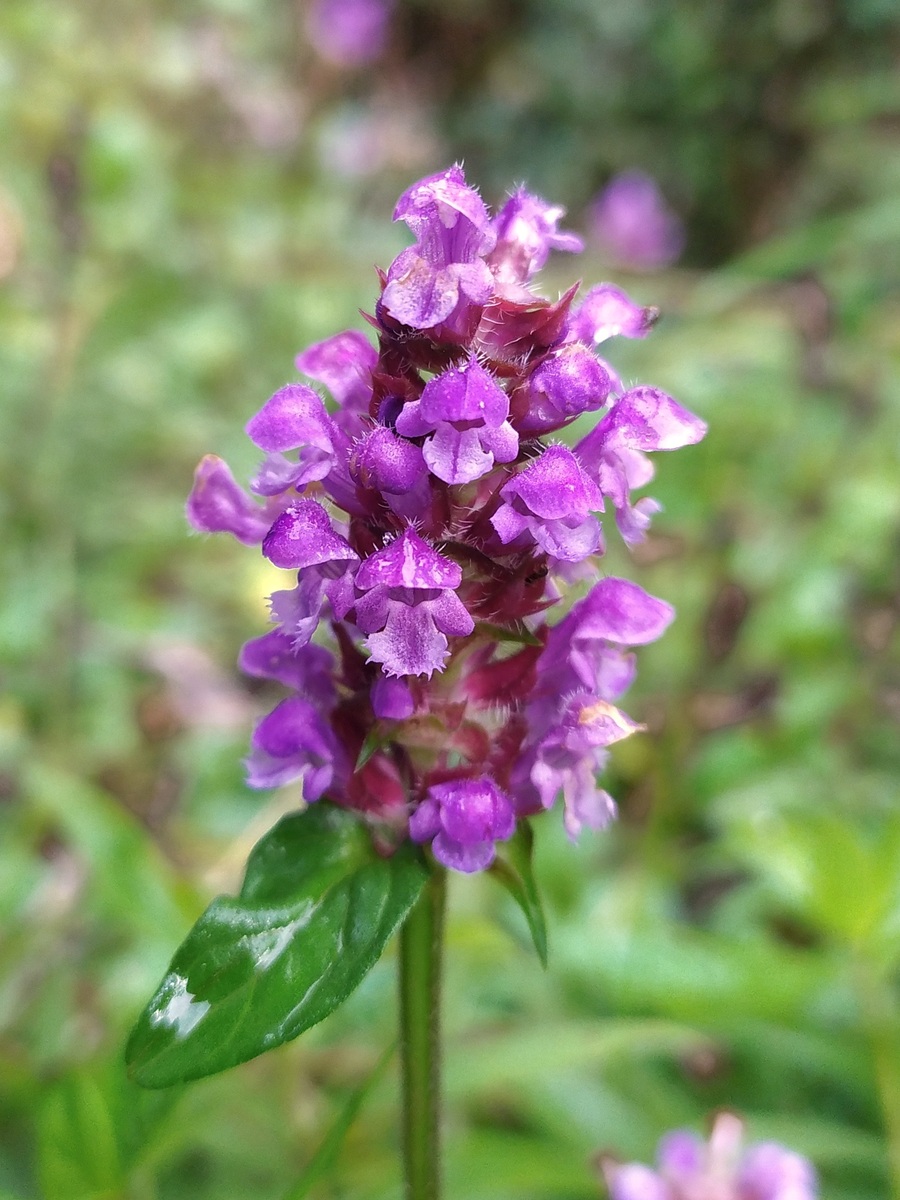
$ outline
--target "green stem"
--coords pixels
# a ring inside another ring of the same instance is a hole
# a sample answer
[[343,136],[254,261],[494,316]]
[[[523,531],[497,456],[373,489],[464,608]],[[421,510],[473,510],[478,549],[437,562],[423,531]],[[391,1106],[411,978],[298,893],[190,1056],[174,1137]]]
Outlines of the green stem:
[[861,1004],[872,1056],[883,1121],[891,1186],[891,1198],[900,1200],[900,1062],[897,1012],[890,985],[870,963],[859,957],[856,965]]
[[439,1029],[443,926],[446,884],[445,871],[435,868],[401,930],[400,939],[400,1010],[401,1063],[403,1086],[403,1139],[406,1200],[438,1200],[440,1193],[439,1132],[440,1062]]

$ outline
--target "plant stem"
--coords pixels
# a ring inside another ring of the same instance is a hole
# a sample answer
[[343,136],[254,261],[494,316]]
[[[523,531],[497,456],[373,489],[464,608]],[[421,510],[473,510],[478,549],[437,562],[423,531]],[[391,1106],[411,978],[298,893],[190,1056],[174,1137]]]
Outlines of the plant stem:
[[900,1046],[897,1012],[889,984],[873,965],[860,956],[856,964],[862,1010],[872,1056],[884,1126],[892,1199],[900,1200],[900,1058],[897,1053]]
[[440,1068],[439,1030],[443,929],[446,883],[445,871],[436,867],[432,872],[416,904],[411,911],[400,933],[400,1027],[403,1092],[403,1141],[406,1200],[438,1200],[440,1193],[439,1128]]

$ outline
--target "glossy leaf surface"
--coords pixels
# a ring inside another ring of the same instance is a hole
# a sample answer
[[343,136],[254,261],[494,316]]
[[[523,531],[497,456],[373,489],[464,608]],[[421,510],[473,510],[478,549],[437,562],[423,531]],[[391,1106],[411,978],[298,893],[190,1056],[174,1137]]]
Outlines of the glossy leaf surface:
[[376,857],[366,830],[353,816],[326,804],[284,818],[253,850],[239,897],[218,897],[197,922],[174,957],[166,975],[132,1033],[126,1055],[134,1078],[145,1087],[162,1087],[219,1072],[287,1042],[334,1011],[360,983],[415,900],[426,878],[426,870],[411,847],[404,847],[390,860]]

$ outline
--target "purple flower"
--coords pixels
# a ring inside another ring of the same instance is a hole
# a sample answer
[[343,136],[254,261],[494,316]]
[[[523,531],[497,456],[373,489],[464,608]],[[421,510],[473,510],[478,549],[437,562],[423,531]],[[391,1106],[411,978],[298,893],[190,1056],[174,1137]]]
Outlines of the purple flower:
[[614,336],[624,336],[630,338],[642,338],[648,335],[659,315],[658,309],[651,307],[642,307],[631,300],[623,290],[605,282],[590,289],[570,318],[569,329],[571,335],[588,344],[597,345]]
[[391,677],[380,676],[372,686],[371,697],[373,710],[377,718],[395,720],[404,720],[410,717],[415,710],[415,700],[408,684],[404,679]]
[[553,806],[559,793],[563,795],[565,810],[564,822],[567,833],[575,841],[585,825],[594,829],[604,828],[616,814],[615,803],[607,793],[596,786],[596,774],[606,761],[606,747],[628,736],[642,727],[612,705],[583,691],[565,700],[544,732],[524,748],[513,769],[511,783],[520,811],[529,812]]
[[562,446],[552,446],[500,489],[503,503],[490,520],[501,542],[507,545],[524,537],[533,540],[545,554],[564,562],[578,562],[599,550],[601,545],[601,524],[591,513],[604,507],[600,492],[582,468],[573,452]]
[[559,232],[556,226],[565,214],[564,207],[549,204],[520,187],[509,199],[494,220],[493,226],[496,236],[496,245],[487,259],[502,293],[516,299],[524,292],[526,298],[532,298],[525,286],[544,265],[553,249],[575,253],[583,249],[582,240],[575,234]]
[[593,353],[579,342],[565,344],[547,354],[532,371],[527,382],[527,407],[523,415],[517,418],[515,424],[520,434],[532,436],[557,430],[584,412],[601,409],[608,403],[615,384],[608,370]]
[[298,569],[298,584],[294,590],[275,592],[271,598],[273,616],[297,648],[309,641],[317,625],[323,599],[327,596],[336,614],[342,618],[353,603],[352,581],[350,573],[360,558],[346,540],[335,533],[327,513],[315,500],[298,499],[277,518],[263,541],[263,553],[275,566]]
[[[322,480],[330,473],[335,461],[335,429],[318,394],[306,385],[288,384],[275,393],[247,424],[246,431],[253,442],[268,453],[252,486],[253,490],[262,495],[275,495],[291,487],[300,488],[310,482]],[[297,462],[290,461],[283,452],[299,450]]]
[[339,406],[339,411],[333,419],[346,433],[356,435],[361,430],[360,417],[368,414],[372,391],[372,374],[378,359],[377,351],[360,332],[351,330],[342,332],[313,345],[295,357],[295,365],[299,371],[325,386]]
[[709,1140],[705,1142],[689,1131],[679,1130],[665,1136],[659,1144],[656,1170],[635,1163],[621,1164],[606,1155],[601,1160],[601,1168],[612,1200],[817,1200],[818,1189],[814,1170],[806,1158],[775,1143],[761,1143],[742,1152],[743,1123],[734,1115],[724,1111],[716,1117]]
[[362,594],[356,601],[356,624],[367,635],[366,644],[374,661],[381,664],[387,676],[424,675],[430,677],[435,670],[442,670],[448,651],[447,636],[464,636],[472,632],[475,623],[454,591],[461,581],[462,573],[460,566],[435,551],[408,526],[403,533],[363,562],[356,573],[356,587]]
[[488,775],[475,779],[463,779],[432,785],[410,819],[410,836],[417,842],[431,841],[435,858],[444,865],[456,870],[469,873],[485,869],[496,858],[495,842],[509,839],[515,830],[515,813],[509,797]]
[[406,404],[396,419],[396,431],[408,437],[428,436],[423,447],[424,459],[433,475],[449,484],[465,484],[479,478],[492,469],[495,461],[505,463],[513,461],[518,454],[518,436],[508,421],[509,399],[487,370],[473,357],[461,367],[448,370],[428,382],[419,400]]
[[238,664],[242,672],[249,676],[274,680],[301,693],[321,707],[332,707],[336,698],[334,675],[335,660],[332,654],[322,647],[310,644],[297,647],[295,639],[289,636],[281,629],[275,629],[244,644],[239,656]]
[[203,532],[228,532],[244,544],[253,545],[261,543],[272,522],[273,514],[269,506],[260,506],[236,482],[227,464],[215,455],[206,455],[195,471],[194,484],[186,505],[187,518],[193,527]]
[[456,166],[420,181],[401,196],[394,213],[394,221],[403,220],[417,237],[417,244],[400,254],[389,269],[381,303],[385,310],[398,321],[418,329],[427,329],[449,322],[453,328],[460,330],[466,327],[466,312],[469,306],[483,306],[494,292],[493,275],[482,257],[494,247],[496,239],[486,207],[476,191],[466,185],[461,167]]
[[583,689],[605,700],[616,700],[631,684],[634,674],[634,656],[622,654],[621,647],[646,644],[660,637],[675,616],[671,605],[650,595],[632,581],[607,576],[599,581],[586,596],[575,604],[565,618],[550,630],[546,646],[537,664],[540,695],[559,696]]
[[255,788],[271,788],[301,781],[303,798],[308,803],[319,799],[330,785],[334,774],[337,747],[333,732],[326,718],[316,706],[301,697],[291,697],[283,701],[256,725],[251,742],[251,753],[246,761],[248,785]]
[[654,179],[641,171],[629,171],[616,176],[597,198],[590,210],[589,218],[594,238],[613,260],[627,268],[650,271],[668,266],[677,260],[684,247],[685,235],[681,220],[668,206]]
[[626,392],[592,431],[576,445],[576,451],[585,468],[597,483],[602,494],[612,499],[619,529],[626,542],[635,543],[643,539],[650,517],[659,507],[653,499],[645,498],[631,506],[630,491],[647,483],[653,477],[653,467],[644,456],[645,451],[669,450],[698,442],[705,436],[707,425],[660,390],[652,387],[637,387]]
[[356,67],[372,62],[380,56],[385,46],[391,5],[385,0],[314,0],[307,14],[306,26],[308,37],[320,56],[341,67]]

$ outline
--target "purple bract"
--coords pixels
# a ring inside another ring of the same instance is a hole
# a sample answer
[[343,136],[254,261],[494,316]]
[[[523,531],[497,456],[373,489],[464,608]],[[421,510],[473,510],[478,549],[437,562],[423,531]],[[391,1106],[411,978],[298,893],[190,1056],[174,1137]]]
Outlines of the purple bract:
[[[642,539],[657,504],[631,494],[653,476],[648,454],[701,440],[706,426],[664,392],[645,385],[627,388],[594,347],[616,336],[644,338],[658,315],[608,282],[549,301],[534,289],[550,252],[580,250],[580,239],[558,228],[565,211],[519,188],[494,217],[457,165],[421,180],[402,194],[393,216],[407,225],[415,242],[384,271],[373,317],[377,346],[353,329],[306,348],[295,360],[303,379],[280,387],[248,423],[246,431],[265,457],[248,494],[221,460],[208,456],[198,469],[187,512],[194,527],[260,546],[269,563],[294,575],[270,597],[274,628],[244,645],[239,662],[245,673],[287,688],[287,695],[255,728],[247,770],[253,787],[299,785],[306,803],[323,798],[358,812],[385,853],[408,836],[446,866],[464,873],[488,868],[518,822],[563,800],[567,832],[601,827],[613,817],[616,804],[596,782],[612,744],[640,727],[616,705],[635,675],[634,648],[659,637],[674,613],[629,580],[600,576],[604,545],[599,514],[612,514],[626,542]],[[573,448],[548,439],[588,412],[598,420]],[[562,620],[553,621],[552,610],[573,578],[589,586]]]

